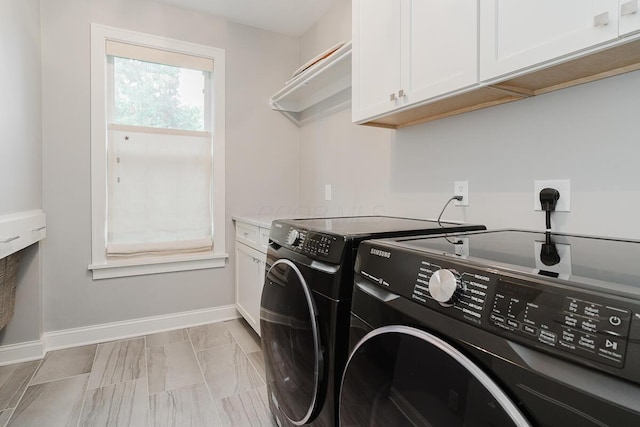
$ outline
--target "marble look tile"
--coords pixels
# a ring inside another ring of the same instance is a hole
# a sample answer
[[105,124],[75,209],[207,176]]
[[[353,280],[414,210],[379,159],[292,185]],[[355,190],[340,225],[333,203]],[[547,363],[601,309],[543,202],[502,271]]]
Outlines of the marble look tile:
[[79,426],[120,426],[143,427],[150,426],[147,385],[146,377],[139,379],[88,391],[85,398]]
[[245,353],[246,354],[261,350],[261,345],[260,338],[257,334],[248,324],[244,319],[235,319],[230,321],[224,322],[233,337]]
[[0,410],[15,407],[26,388],[35,371],[39,365],[41,360],[33,361],[4,366],[0,367]]
[[93,389],[136,379],[140,378],[145,376],[145,358],[144,337],[136,339],[99,344],[97,350],[93,367],[90,375],[88,388]]
[[91,372],[97,345],[90,345],[59,350],[48,352],[30,384],[32,385],[89,373]]
[[5,427],[7,423],[13,412],[13,409],[8,409],[10,410],[7,410],[0,412],[0,427]]
[[179,330],[168,331],[150,335],[145,336],[146,342],[146,348],[161,346],[165,345],[189,340],[185,329],[177,329]]
[[194,352],[189,340],[179,343],[169,344],[164,346],[151,348],[147,350],[147,360],[149,384],[149,394],[157,393],[200,383],[205,383]]
[[266,372],[264,358],[262,351],[258,351],[247,354],[247,356],[251,363],[258,373],[264,382],[266,383]]
[[86,374],[56,381],[29,386],[15,410],[13,415],[9,421],[8,426],[24,427],[61,426],[77,426],[89,375]]
[[198,353],[198,358],[206,381],[213,398],[222,398],[243,392],[264,385],[264,383],[255,369],[248,360],[247,356],[243,353],[238,345],[233,344],[228,346],[212,348]]
[[267,394],[266,387],[262,387],[216,401],[215,405],[221,420],[220,426],[240,427],[259,426],[278,427],[268,407]]
[[204,383],[183,388],[155,394],[149,397],[149,405],[150,407],[152,426],[190,427],[198,427],[221,426],[220,419]]
[[187,330],[196,352],[210,348],[232,344],[234,341],[225,323],[219,322],[220,323],[215,323],[188,328]]

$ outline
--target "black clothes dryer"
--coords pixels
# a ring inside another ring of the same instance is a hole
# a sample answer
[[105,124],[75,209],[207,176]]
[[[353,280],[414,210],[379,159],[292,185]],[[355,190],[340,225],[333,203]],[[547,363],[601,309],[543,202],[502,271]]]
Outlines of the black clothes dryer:
[[337,426],[337,405],[340,380],[348,352],[349,317],[355,255],[359,242],[368,238],[415,235],[485,229],[484,227],[393,217],[369,216],[365,217],[299,219],[295,220],[277,220],[272,223],[267,259],[265,282],[261,302],[261,319],[262,345],[266,369],[268,397],[271,410],[279,425]]
[[419,426],[442,427],[472,426],[619,427],[640,425],[640,271],[636,264],[640,258],[640,241],[622,240],[511,230],[459,234],[453,236],[379,240],[362,242],[357,256],[350,331],[352,350],[342,379],[340,407],[340,426]]

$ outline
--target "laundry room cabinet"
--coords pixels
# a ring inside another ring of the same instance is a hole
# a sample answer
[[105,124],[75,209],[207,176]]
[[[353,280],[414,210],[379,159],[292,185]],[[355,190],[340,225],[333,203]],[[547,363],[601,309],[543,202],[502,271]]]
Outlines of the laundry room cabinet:
[[523,1],[501,0],[482,0],[480,4],[480,81],[489,80],[575,53],[617,39],[619,34],[619,22],[632,26],[633,13],[626,13],[625,20],[621,19],[621,3],[629,3],[616,0],[528,0]]
[[380,115],[403,109],[424,101],[467,87],[477,83],[477,3],[463,0],[443,1],[429,0],[353,0],[353,41],[352,100],[353,122],[361,123]]
[[640,32],[640,0],[620,0],[620,14],[619,33],[622,37],[630,35],[634,33]]
[[262,290],[264,282],[269,231],[268,224],[244,218],[234,218],[236,227],[236,247],[235,251],[236,259],[235,281],[236,287],[236,308],[254,330],[260,336],[260,305]]

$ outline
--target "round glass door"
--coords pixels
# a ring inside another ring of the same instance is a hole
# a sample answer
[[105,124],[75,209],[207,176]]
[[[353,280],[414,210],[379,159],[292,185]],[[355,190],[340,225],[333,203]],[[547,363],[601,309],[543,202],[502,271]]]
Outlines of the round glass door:
[[267,382],[276,404],[281,411],[293,424],[301,425],[310,421],[318,404],[320,379],[323,371],[323,360],[317,320],[317,311],[311,292],[298,267],[289,260],[281,259],[274,263],[267,273],[261,301],[261,327],[264,357],[267,374]]
[[340,398],[340,422],[342,426],[382,427],[387,426],[471,427],[512,426],[525,427],[530,425],[516,406],[492,379],[468,358],[446,342],[424,331],[404,326],[388,326],[371,331],[358,343],[349,360],[343,379]]

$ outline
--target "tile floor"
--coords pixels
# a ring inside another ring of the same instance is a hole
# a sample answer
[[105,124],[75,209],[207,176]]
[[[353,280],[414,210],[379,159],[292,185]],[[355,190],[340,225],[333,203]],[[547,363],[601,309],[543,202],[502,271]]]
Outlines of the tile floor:
[[201,426],[275,426],[267,405],[263,361],[259,338],[244,320],[239,319],[134,338],[48,352],[44,359],[0,367],[0,427],[61,426],[128,426],[137,427],[174,426],[178,427]]

